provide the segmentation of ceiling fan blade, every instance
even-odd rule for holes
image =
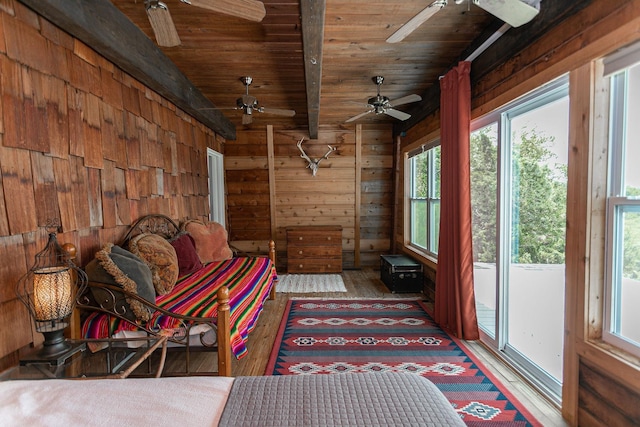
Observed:
[[[261,22],[265,16],[266,12],[264,5],[261,1],[253,0],[181,0],[182,2],[223,14],[229,15],[255,22]]]
[[[392,108],[389,108],[385,109],[384,113],[390,116],[403,121],[408,119],[412,116],[411,115],[398,110],[396,110]]]
[[[363,117],[368,114],[372,112],[372,110],[370,110],[352,117],[346,120],[345,123],[348,123],[357,120],[362,117]]]
[[[502,20],[513,27],[518,27],[531,21],[539,12],[539,0],[535,1],[538,7],[533,6],[520,0],[473,0],[474,4]]]
[[[443,7],[447,4],[447,0],[436,0],[408,21],[389,37],[385,40],[389,43],[396,43],[401,41],[409,35]]]
[[[415,94],[412,94],[393,100],[390,101],[390,106],[394,107],[397,106],[409,103],[421,101],[422,99],[419,95]]]
[[[293,110],[281,109],[262,107],[260,107],[258,111],[264,113],[272,114],[277,115],[289,117],[291,117],[295,116],[295,111]]]
[[[147,15],[156,39],[157,45],[165,47],[173,47],[182,44],[168,8],[165,3],[157,0],[148,0],[144,2]]]

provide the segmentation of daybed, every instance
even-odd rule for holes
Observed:
[[[403,373],[362,373],[358,374],[340,374],[251,377],[203,377],[109,380],[56,380],[0,382],[0,418],[4,426],[42,425],[47,426],[112,426],[116,425],[139,426],[272,426],[276,427],[296,426],[461,426],[465,425],[452,406],[434,384],[417,374]]]
[[[204,247],[211,249],[209,244],[211,225],[187,220],[181,227],[165,215],[148,215],[135,222],[120,246],[107,244],[85,268],[89,278],[88,291],[78,300],[78,306],[85,314],[82,324],[82,336],[87,338],[128,337],[138,334],[163,334],[169,336],[169,342],[185,348],[185,371],[176,374],[190,374],[190,354],[195,348],[218,351],[218,374],[230,376],[230,353],[239,359],[247,353],[246,343],[267,298],[275,296],[275,248],[272,241],[269,246],[269,257],[232,256],[231,252],[220,259],[202,253]],[[224,231],[224,241],[226,249],[226,233]]]

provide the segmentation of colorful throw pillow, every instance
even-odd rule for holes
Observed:
[[[109,243],[104,246],[102,250],[97,252],[95,258],[84,267],[89,281],[119,286],[129,293],[135,294],[148,301],[155,304],[156,295],[152,280],[152,275],[148,266],[138,257],[132,253],[120,247]],[[133,321],[140,320],[145,321],[151,318],[152,311],[142,303],[133,298],[126,297],[121,293],[114,293],[115,301],[109,292],[96,287],[90,287],[94,299],[100,305],[110,305],[114,303],[113,309]]]
[[[188,274],[191,274],[201,269],[203,265],[196,251],[194,240],[188,233],[180,233],[177,237],[170,241],[170,243],[175,250],[177,257],[179,269],[179,276],[181,277]]]
[[[175,249],[166,239],[161,236],[154,234],[141,234],[132,238],[129,243],[129,250],[134,254],[138,256],[147,264],[151,271],[153,280],[153,284],[158,295],[164,295],[170,293],[178,279],[179,271],[178,261]]]
[[[197,220],[190,220],[183,224],[182,228],[188,232],[194,239],[196,251],[202,263],[208,263],[214,261],[220,261],[232,258],[233,254],[228,244],[228,237],[226,229],[220,224],[216,222],[211,222],[207,224]]]

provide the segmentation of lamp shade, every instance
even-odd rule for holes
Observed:
[[[63,319],[72,314],[74,303],[73,281],[69,267],[48,267],[34,271],[33,294],[34,319],[39,322]]]

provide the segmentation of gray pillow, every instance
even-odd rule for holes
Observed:
[[[120,247],[109,243],[104,246],[102,250],[97,252],[95,258],[84,267],[89,281],[114,285],[122,288],[127,292],[135,294],[148,301],[155,304],[156,295],[153,283],[151,270],[141,259],[132,253]],[[145,321],[150,319],[153,312],[142,303],[132,298],[127,298],[121,293],[117,293],[115,311],[132,321],[139,320]],[[93,296],[98,304],[109,300],[108,293],[100,288],[90,287]]]

